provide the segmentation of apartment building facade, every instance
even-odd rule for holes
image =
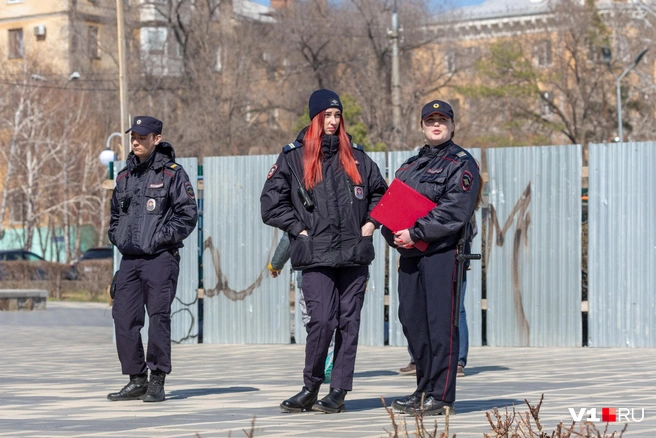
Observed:
[[[38,59],[50,66],[52,73],[68,78],[72,72],[95,74],[117,70],[117,41],[116,0],[0,0],[0,51],[10,67],[20,65],[27,59]],[[172,31],[168,0],[124,0],[124,5],[128,50],[144,68],[145,73],[164,76],[181,74],[181,48]],[[226,21],[258,21],[263,23],[272,22],[269,7],[247,0],[223,1],[228,6],[223,8],[229,16]],[[189,15],[188,9],[194,6],[184,5],[180,15],[183,19]],[[217,13],[216,22],[220,20]]]
[[[0,49],[4,63],[10,69],[21,69],[25,62],[38,62],[44,71],[35,71],[33,78],[37,80],[48,80],[55,83],[77,78],[83,74],[97,73],[116,69],[116,24],[115,3],[110,0],[51,0],[47,1],[31,0],[1,0],[0,5]]]
[[[656,14],[650,16],[632,2],[605,0],[586,1],[510,0],[489,0],[479,5],[460,8],[439,16],[426,31],[441,36],[439,43],[432,46],[428,53],[420,53],[419,57],[432,57],[438,69],[449,78],[447,86],[438,91],[439,97],[450,100],[460,117],[461,125],[478,127],[480,143],[485,143],[483,130],[510,133],[519,96],[511,96],[525,86],[521,110],[538,124],[556,126],[562,132],[545,137],[535,136],[535,141],[548,141],[552,144],[583,143],[590,141],[612,141],[617,134],[615,80],[632,62],[641,49],[647,48],[654,37],[644,30],[652,27]],[[647,54],[632,74],[622,81],[622,98],[625,104],[624,123],[629,126],[642,116],[641,111],[627,109],[627,102],[644,99],[643,90],[653,89],[654,57]],[[520,57],[509,61],[503,72],[500,58],[513,51]],[[583,119],[603,112],[606,121]],[[603,59],[602,48],[613,54],[611,58]],[[487,112],[497,112],[497,117],[486,117]],[[566,127],[567,123],[580,123],[579,127]],[[472,93],[477,88],[485,92]],[[495,81],[496,89],[488,81]],[[524,73],[524,82],[518,79]],[[497,69],[491,73],[490,66]]]

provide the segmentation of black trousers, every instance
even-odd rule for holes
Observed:
[[[148,369],[161,371],[167,374],[171,373],[171,305],[175,297],[179,271],[179,256],[177,251],[166,251],[154,256],[142,257],[124,256],[121,262],[116,287],[116,292],[112,312],[114,322],[118,355],[121,363],[123,374],[132,375],[145,373]],[[149,317],[147,356],[144,360],[144,350],[140,331],[144,325],[145,312],[144,305],[147,309]]]
[[[363,304],[368,272],[368,266],[333,268],[323,267],[304,269],[302,278],[303,292],[310,320],[306,326],[307,333],[305,354],[304,385],[312,390],[318,389],[324,380],[324,366],[332,336],[335,331],[334,360],[330,386],[337,389],[352,390],[353,377],[358,341],[361,311]]]
[[[417,384],[415,395],[419,396],[423,393],[433,396],[439,400],[451,403],[455,401],[456,379],[459,348],[459,332],[454,323],[459,314],[455,301],[455,290],[456,254],[455,248],[445,251],[418,257],[400,258],[398,287],[399,295],[399,317],[412,354],[415,359]]]

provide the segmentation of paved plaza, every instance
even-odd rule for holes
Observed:
[[[0,312],[0,437],[246,437],[254,420],[254,437],[389,437],[393,425],[379,397],[389,405],[394,398],[408,394],[414,389],[415,377],[399,375],[396,371],[409,362],[406,350],[400,347],[359,347],[353,391],[347,397],[345,413],[330,415],[320,413],[282,414],[278,407],[281,401],[300,390],[303,349],[301,345],[173,345],[173,370],[166,383],[167,399],[164,403],[108,402],[105,395],[121,388],[127,381],[122,375],[112,339],[111,309],[105,305],[49,302],[47,311],[23,312]],[[560,421],[569,426],[571,419],[568,409],[596,408],[599,418],[603,407],[634,409],[638,420],[644,407],[644,418],[641,422],[625,421],[609,423],[611,431],[619,431],[628,423],[624,436],[656,437],[656,349],[508,348],[474,347],[470,352],[467,376],[458,380],[456,409],[458,414],[449,418],[449,434],[459,437],[481,436],[491,431],[485,415],[495,407],[525,412],[524,398],[534,404],[545,394],[540,416],[544,431],[551,433]],[[410,436],[414,437],[414,420],[404,415],[397,415],[397,424],[406,421]],[[444,417],[426,417],[430,425],[437,421],[439,431],[445,431]],[[321,397],[329,391],[326,386],[321,391]],[[598,429],[603,430],[604,424],[596,423]]]

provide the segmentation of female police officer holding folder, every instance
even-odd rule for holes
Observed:
[[[400,254],[398,287],[399,297],[399,317],[416,365],[417,388],[412,394],[394,401],[392,408],[411,414],[420,411],[427,415],[454,413],[455,389],[459,347],[459,335],[456,320],[459,314],[455,294],[456,248],[463,226],[470,220],[476,205],[480,184],[479,171],[475,160],[469,153],[452,141],[455,132],[454,115],[451,106],[445,102],[436,100],[424,105],[421,114],[421,125],[426,141],[419,154],[408,159],[396,172],[396,177],[437,204],[427,215],[418,219],[412,227],[402,230],[381,229],[389,245],[396,247]],[[413,245],[420,240],[429,244],[424,252]]]
[[[261,197],[261,212],[264,223],[277,227],[288,233],[290,238],[292,268],[302,271],[303,292],[310,320],[306,326],[307,332],[303,389],[298,393],[280,404],[282,412],[299,412],[312,409],[328,413],[344,412],[344,398],[352,386],[360,320],[369,265],[374,257],[372,235],[377,225],[368,215],[388,188],[377,166],[358,145],[351,142],[345,128],[339,96],[330,90],[323,89],[314,92],[309,99],[310,126],[300,132],[295,142],[286,146],[269,172]],[[329,394],[318,402],[318,391],[324,380],[324,364],[333,333],[335,329],[334,363]]]

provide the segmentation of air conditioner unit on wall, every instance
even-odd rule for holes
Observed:
[[[34,27],[34,34],[37,36],[45,36],[46,34],[46,26],[44,25],[38,25]]]

